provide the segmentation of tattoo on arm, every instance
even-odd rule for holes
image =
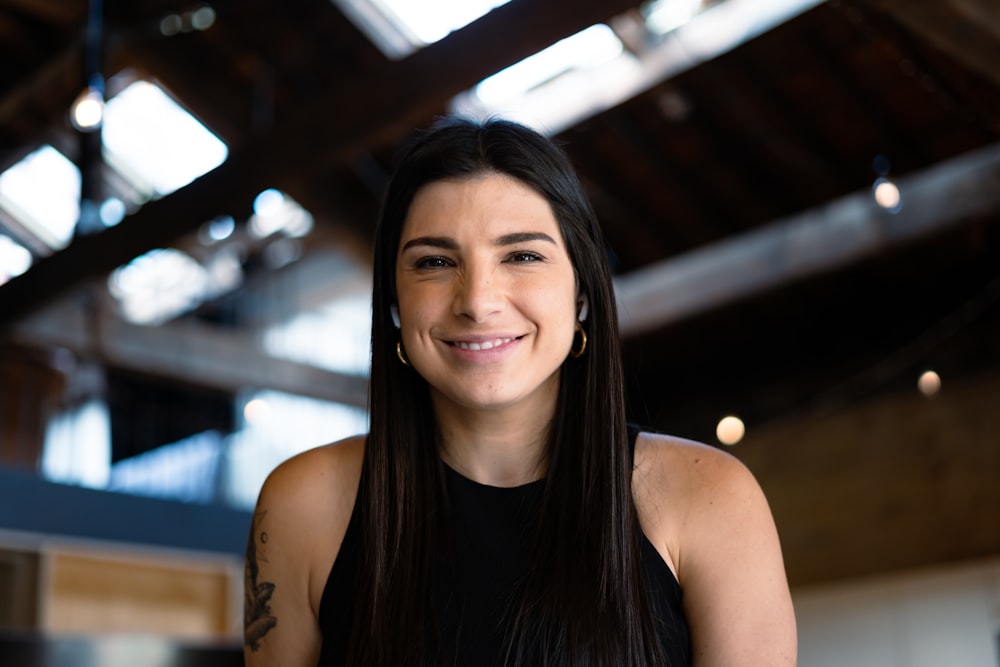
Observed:
[[[266,532],[259,527],[267,512],[266,510],[258,510],[254,515],[248,540],[245,563],[244,602],[244,644],[256,653],[260,648],[260,641],[277,623],[277,618],[271,615],[270,602],[275,586],[273,582],[259,581],[259,562],[267,562],[264,550],[268,537]]]

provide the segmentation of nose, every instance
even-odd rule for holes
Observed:
[[[485,266],[466,266],[456,283],[453,307],[454,313],[468,318],[475,322],[483,322],[493,314],[502,310],[504,301],[503,290],[499,277]]]

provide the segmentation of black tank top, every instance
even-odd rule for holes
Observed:
[[[446,576],[439,576],[440,621],[445,640],[454,653],[454,666],[481,667],[495,664],[504,653],[504,638],[499,621],[505,614],[511,594],[525,570],[529,543],[528,526],[534,525],[533,515],[540,505],[545,480],[510,488],[491,487],[473,481],[445,466],[450,507],[450,523],[454,560],[449,560]],[[355,506],[345,536],[322,595],[319,613],[322,645],[319,667],[345,666],[353,619],[354,583],[358,565],[360,540],[357,505]],[[688,627],[683,613],[681,588],[673,574],[649,540],[642,535],[642,563],[660,641],[670,667],[690,666],[690,644]],[[636,433],[630,429],[630,439],[634,448]]]

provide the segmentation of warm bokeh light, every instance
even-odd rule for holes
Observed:
[[[891,212],[897,212],[901,205],[901,197],[898,187],[890,180],[880,176],[875,182],[873,189],[873,195],[877,204],[882,208]]]
[[[247,422],[251,424],[260,424],[267,418],[270,412],[270,407],[267,401],[263,399],[256,398],[247,402],[244,408],[244,416]]]
[[[941,387],[941,380],[939,374],[932,370],[928,370],[921,374],[917,383],[919,391],[924,395],[928,397],[936,395],[939,391]]]
[[[730,446],[734,445],[740,442],[745,434],[745,425],[738,417],[732,416],[726,416],[720,420],[717,426],[716,433],[718,439],[722,444]]]
[[[93,87],[87,87],[77,98],[74,102],[71,111],[71,120],[74,127],[81,131],[93,131],[102,125],[104,114],[104,100],[100,91]]]

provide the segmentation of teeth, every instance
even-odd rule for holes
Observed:
[[[513,338],[505,338],[503,339],[497,339],[494,341],[486,341],[479,343],[472,343],[459,341],[455,343],[459,348],[467,350],[488,350],[510,342]]]

